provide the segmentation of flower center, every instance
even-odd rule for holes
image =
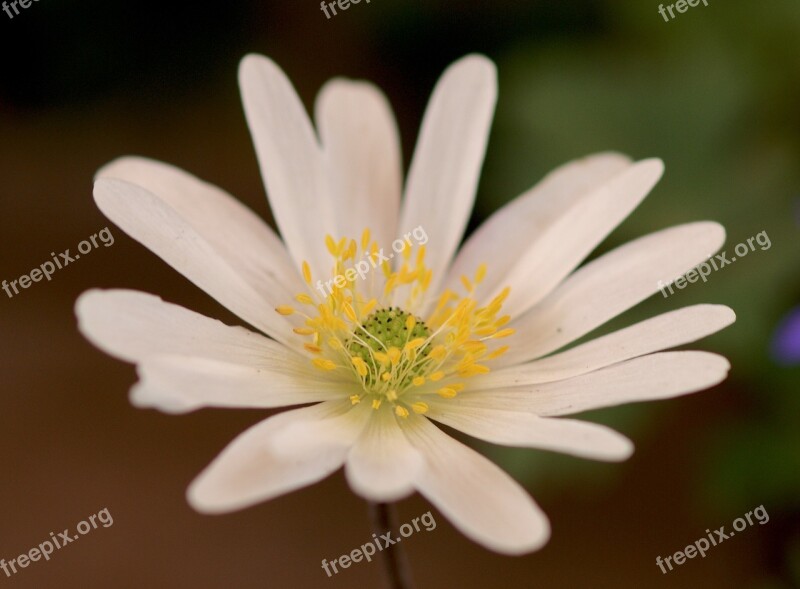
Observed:
[[[402,248],[402,262],[393,270],[377,243],[370,241],[370,232],[366,229],[359,244],[354,240],[326,238],[326,245],[334,260],[331,279],[325,282],[318,280],[315,289],[308,263],[303,262],[302,273],[309,290],[294,298],[313,311],[305,313],[288,306],[280,306],[275,310],[282,315],[302,318],[294,329],[295,334],[312,338],[303,347],[314,355],[313,364],[318,370],[350,373],[359,384],[359,389],[349,396],[354,405],[367,400],[376,410],[388,402],[399,417],[408,417],[410,411],[423,414],[429,409],[425,399],[430,395],[453,399],[464,387],[462,380],[491,371],[486,363],[506,353],[508,346],[495,346],[496,340],[512,334],[513,329],[503,328],[510,316],[499,316],[502,305],[510,290],[506,288],[486,305],[480,308],[472,295],[487,273],[485,265],[479,266],[473,278],[461,276],[464,296],[447,289],[442,293],[435,308],[422,319],[410,311],[421,307],[433,273],[424,264],[425,247],[421,244],[413,262],[411,252],[415,245],[409,242]],[[395,304],[403,298],[402,307]]]
[[[392,307],[376,311],[369,315],[345,344],[345,348],[356,368],[366,366],[366,374],[361,375],[367,388],[384,388],[388,386],[402,391],[412,384],[415,377],[421,376],[424,363],[430,352],[431,346],[427,341],[431,334],[430,329],[421,321],[414,316],[398,308]]]

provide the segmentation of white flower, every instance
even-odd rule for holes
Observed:
[[[697,340],[734,322],[733,312],[724,306],[698,305],[667,313],[564,351],[557,351],[658,291],[658,280],[682,274],[719,249],[725,239],[722,227],[708,221],[677,226],[634,240],[576,269],[589,253],[641,202],[663,173],[660,160],[631,161],[620,154],[604,153],[566,164],[491,217],[456,253],[472,208],[496,97],[495,68],[486,58],[472,55],[452,65],[437,84],[426,113],[404,191],[398,135],[390,107],[373,85],[336,78],[323,88],[315,105],[318,136],[285,74],[265,56],[247,56],[240,66],[240,82],[246,114],[282,242],[261,219],[221,190],[165,164],[136,157],[119,158],[99,171],[94,192],[98,206],[110,219],[259,332],[226,325],[143,293],[119,290],[86,292],[76,303],[81,332],[96,345],[115,357],[137,364],[139,380],[130,393],[133,404],[178,413],[205,407],[267,408],[313,404],[268,418],[236,438],[190,486],[187,499],[198,511],[219,513],[240,509],[321,480],[343,466],[352,490],[371,501],[393,501],[419,490],[468,537],[497,552],[518,555],[542,547],[549,535],[548,521],[523,488],[490,461],[442,432],[433,421],[496,444],[547,449],[600,460],[624,460],[632,451],[631,441],[606,427],[559,416],[627,402],[667,398],[705,389],[724,379],[730,364],[722,357],[701,351],[661,351]],[[415,229],[422,229],[430,243],[409,246],[392,260],[321,295],[318,283],[339,274]]]

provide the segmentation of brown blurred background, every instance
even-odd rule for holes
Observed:
[[[308,107],[324,81],[335,75],[372,79],[386,90],[398,117],[407,164],[428,94],[444,66],[467,52],[482,51],[499,64],[499,104],[472,227],[556,165],[594,151],[615,149],[636,157],[663,156],[667,165],[666,179],[600,250],[667,225],[711,218],[728,227],[728,248],[766,229],[773,244],[666,301],[656,296],[621,319],[622,324],[687,304],[718,301],[735,308],[738,324],[698,346],[727,354],[734,366],[729,380],[713,390],[673,401],[595,412],[588,418],[615,426],[637,443],[636,455],[624,464],[600,464],[541,452],[479,447],[524,483],[551,519],[554,537],[542,551],[518,559],[495,555],[467,541],[435,510],[437,529],[413,535],[406,544],[419,588],[800,587],[800,456],[798,367],[776,364],[769,350],[776,323],[800,300],[797,212],[800,144],[799,6],[795,0],[709,2],[665,24],[654,3],[591,0],[363,2],[327,21],[316,0],[273,2],[110,2],[40,0],[11,20],[0,11],[0,278],[13,280],[108,225],[116,239],[11,299],[0,293],[0,558],[11,559],[106,507],[114,516],[114,526],[97,530],[8,579],[0,570],[0,586],[27,588],[368,588],[384,586],[381,565],[360,563],[328,579],[319,565],[370,540],[365,504],[350,492],[341,473],[317,485],[237,514],[209,518],[193,512],[183,499],[186,485],[237,433],[266,416],[264,412],[204,410],[180,418],[132,408],[126,398],[135,370],[97,351],[77,333],[72,304],[90,287],[123,287],[146,291],[232,324],[238,320],[106,220],[91,201],[92,175],[99,166],[122,154],[140,154],[173,163],[230,191],[271,222],[239,100],[235,74],[239,58],[250,50],[270,55],[288,72]],[[664,576],[654,563],[763,503],[770,523],[755,526]],[[418,494],[399,505],[401,524],[431,509]]]

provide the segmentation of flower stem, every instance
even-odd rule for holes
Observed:
[[[398,542],[383,549],[382,554],[389,585],[393,589],[414,589],[410,569],[405,551]],[[375,535],[380,536],[397,529],[397,521],[396,514],[393,504],[368,502],[370,520]]]

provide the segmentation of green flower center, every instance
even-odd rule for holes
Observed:
[[[390,350],[403,350],[409,342],[420,339],[427,341],[432,332],[425,323],[411,314],[395,307],[391,307],[378,310],[369,315],[351,339],[346,342],[345,347],[350,356],[360,358],[367,366],[369,372],[365,375],[366,383],[369,387],[379,384],[379,376],[383,371],[378,359],[383,354],[391,354]],[[421,374],[422,365],[408,366],[400,381],[395,383],[396,387],[401,390],[410,385],[413,379]],[[415,360],[419,361],[429,355],[431,347],[426,343],[415,352]],[[378,358],[374,355],[379,352]]]

